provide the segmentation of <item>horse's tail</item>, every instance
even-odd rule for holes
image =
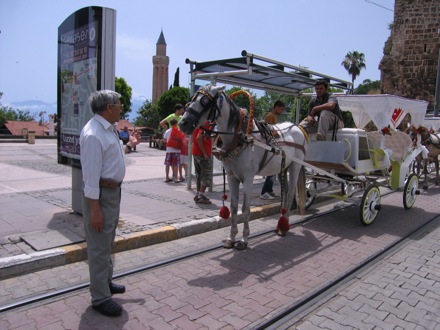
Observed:
[[[297,206],[298,214],[303,215],[307,212],[305,212],[306,196],[306,180],[305,169],[303,165],[300,170],[297,182]]]

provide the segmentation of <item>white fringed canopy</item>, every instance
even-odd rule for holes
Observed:
[[[338,103],[342,111],[351,111],[353,119],[357,128],[364,128],[371,119],[379,130],[389,126],[395,129],[401,122],[408,112],[411,116],[411,123],[417,127],[423,125],[426,113],[428,102],[421,100],[414,100],[392,95],[384,94],[377,95],[345,95],[337,96]]]

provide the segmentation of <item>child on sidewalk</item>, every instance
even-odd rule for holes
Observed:
[[[178,171],[180,164],[180,152],[182,145],[182,141],[184,134],[178,129],[177,124],[177,120],[173,118],[170,122],[171,127],[166,131],[164,135],[164,139],[166,142],[166,157],[164,163],[166,167],[166,177],[165,182],[171,182],[172,180],[169,176],[169,171],[170,167],[172,168],[173,178],[175,183],[181,182],[178,177]]]

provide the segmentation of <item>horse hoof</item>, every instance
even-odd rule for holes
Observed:
[[[428,185],[423,185],[423,189],[426,190],[428,190]]]
[[[228,240],[225,241],[223,245],[223,248],[230,249],[234,247],[235,243],[232,241],[228,239]]]
[[[235,248],[235,249],[240,250],[246,250],[247,248],[247,243],[243,242],[244,241],[240,241],[236,243]]]
[[[286,236],[287,232],[286,231],[278,230],[277,233],[278,236],[282,237]]]

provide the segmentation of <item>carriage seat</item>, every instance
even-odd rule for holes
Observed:
[[[408,134],[400,131],[392,131],[390,135],[385,135],[383,149],[390,154],[389,155],[390,160],[400,163],[402,163],[408,155],[412,150],[412,141]],[[382,133],[378,131],[371,132],[367,132],[367,135],[370,142],[372,142],[372,146],[369,147],[374,150],[381,147],[381,143]]]

